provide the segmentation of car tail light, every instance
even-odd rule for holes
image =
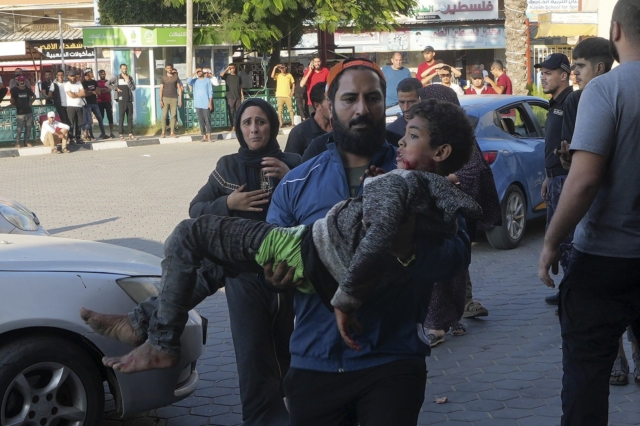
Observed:
[[[498,153],[497,151],[485,151],[487,152],[483,152],[483,155],[488,164],[491,165],[494,163],[497,157]]]

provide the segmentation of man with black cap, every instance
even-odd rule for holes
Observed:
[[[559,156],[555,154],[555,150],[560,150],[564,111],[564,103],[567,96],[573,92],[569,77],[571,71],[569,59],[564,54],[555,53],[548,56],[543,62],[533,66],[541,71],[541,84],[544,93],[552,95],[545,124],[545,170],[546,176],[541,189],[541,194],[547,205],[547,228],[550,223],[557,208],[561,192],[568,173],[562,166]],[[560,263],[565,274],[569,264],[573,234],[573,229],[560,246],[562,257]]]
[[[465,94],[470,95],[496,94],[495,90],[485,84],[483,72],[480,68],[477,68],[472,71],[471,78],[471,86],[465,90]]]
[[[436,55],[435,49],[431,46],[426,46],[423,50],[423,55],[425,62],[421,63],[418,67],[416,75],[417,78],[422,81],[422,79],[431,74],[436,74],[436,68],[433,67],[436,65],[435,55]]]

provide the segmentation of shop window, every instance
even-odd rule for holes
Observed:
[[[138,85],[151,85],[151,78],[149,68],[149,49],[134,50],[136,61],[136,76]]]

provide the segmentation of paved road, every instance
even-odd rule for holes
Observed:
[[[559,425],[560,406],[561,368],[559,328],[552,308],[544,304],[543,298],[550,293],[538,280],[536,267],[543,234],[543,223],[532,223],[524,243],[514,251],[495,251],[483,240],[474,248],[471,271],[476,297],[488,307],[491,315],[484,320],[467,320],[468,334],[462,337],[446,336],[446,341],[434,349],[431,357],[427,359],[429,375],[425,401],[420,418],[420,425]],[[219,156],[236,151],[237,141],[219,141],[214,143],[190,143],[101,151],[80,152],[70,155],[6,158],[0,158],[0,194],[21,201],[36,212],[45,226],[53,235],[100,241],[134,248],[161,256],[163,240],[181,219],[186,218],[188,203],[208,177]],[[241,411],[235,362],[225,297],[221,291],[203,303],[197,310],[210,320],[207,349],[198,366],[202,381],[195,395],[173,406],[156,410],[123,422],[108,413],[103,426],[128,426],[165,425],[171,426],[234,425],[241,423]],[[610,424],[640,425],[640,388],[631,385],[612,388]],[[433,399],[448,396],[449,403],[436,405]],[[107,409],[113,410],[113,401],[107,403]]]

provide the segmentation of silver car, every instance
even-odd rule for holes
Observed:
[[[42,227],[38,218],[35,213],[31,212],[28,208],[17,202],[0,196],[0,234],[7,233],[20,233],[36,235],[49,235],[49,233]]]
[[[187,397],[195,391],[198,384],[196,362],[203,351],[206,322],[194,311],[189,311],[189,319],[182,337],[182,351],[179,365],[170,369],[150,371],[126,375],[104,367],[101,362],[102,356],[117,356],[129,352],[132,348],[119,342],[96,334],[79,317],[79,308],[83,306],[99,312],[125,314],[141,301],[158,294],[161,271],[159,258],[142,252],[114,245],[65,238],[0,233],[0,380],[0,425],[98,425],[104,409],[104,384],[106,380],[115,400],[117,409],[123,416],[168,405]]]

